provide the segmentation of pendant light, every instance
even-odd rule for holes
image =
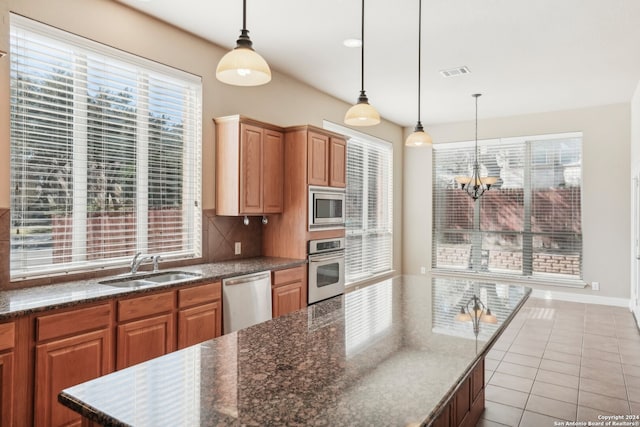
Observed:
[[[267,63],[252,47],[252,42],[249,37],[249,32],[246,28],[246,0],[243,0],[243,27],[235,48],[223,56],[218,65],[216,71],[216,75],[217,79],[224,83],[237,86],[256,86],[268,83],[271,79],[271,72]]]
[[[423,147],[432,145],[432,139],[430,135],[425,132],[420,119],[421,97],[421,24],[422,10],[421,6],[422,0],[418,0],[419,4],[419,20],[418,43],[418,116],[417,123],[412,134],[405,140],[405,145],[409,147]]]
[[[461,187],[460,188],[468,194],[475,201],[479,198],[497,182],[497,177],[480,177],[480,168],[478,160],[478,138],[477,134],[478,122],[478,99],[482,94],[474,94],[472,95],[475,99],[475,157],[472,174],[471,176],[456,176],[455,179]]]
[[[348,110],[344,119],[345,124],[355,126],[368,126],[380,124],[380,117],[377,111],[368,103],[368,99],[365,93],[364,86],[364,0],[362,0],[361,33],[361,39],[362,43],[361,50],[361,91],[357,103]]]

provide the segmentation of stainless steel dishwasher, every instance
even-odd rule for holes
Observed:
[[[271,277],[270,270],[258,273],[234,277],[222,280],[223,308],[223,316],[224,334],[231,332],[268,320],[272,318],[271,281]]]

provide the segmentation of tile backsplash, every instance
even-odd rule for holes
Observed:
[[[260,256],[262,252],[262,234],[263,226],[261,222],[261,217],[249,217],[250,221],[248,226],[243,224],[243,217],[215,216],[215,209],[203,210],[203,257],[209,262],[214,262],[233,259],[247,258]],[[241,242],[241,255],[234,255],[235,242]]]

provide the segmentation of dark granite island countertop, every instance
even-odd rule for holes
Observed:
[[[59,396],[60,402],[98,424],[117,426],[205,426],[242,425],[405,426],[431,423],[512,318],[529,295],[530,289],[519,286],[443,278],[426,279],[422,276],[386,280],[325,301],[288,315],[196,345],[64,390]],[[478,295],[499,319],[497,324],[482,324],[476,337],[471,323],[456,321],[455,316],[472,295]]]

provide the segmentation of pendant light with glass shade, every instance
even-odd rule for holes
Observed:
[[[217,79],[224,83],[237,86],[256,86],[268,83],[271,79],[271,71],[266,61],[254,50],[246,28],[246,0],[243,0],[243,26],[235,48],[223,56],[217,66],[216,73]]]
[[[475,201],[479,198],[497,182],[498,177],[480,177],[480,167],[478,159],[478,108],[478,99],[482,94],[474,94],[472,95],[475,99],[475,152],[474,150],[475,157],[471,176],[456,176],[455,179],[461,187],[460,188],[468,194]]]
[[[368,126],[380,124],[380,117],[377,111],[369,103],[364,88],[364,0],[362,0],[361,31],[361,39],[362,43],[361,48],[361,90],[356,104],[349,109],[345,115],[344,122],[345,124],[353,126]]]
[[[409,147],[424,147],[432,145],[432,139],[430,135],[424,131],[421,121],[420,109],[421,107],[421,34],[422,0],[418,0],[419,4],[419,14],[418,49],[418,116],[417,123],[412,134],[405,140],[405,145]]]

